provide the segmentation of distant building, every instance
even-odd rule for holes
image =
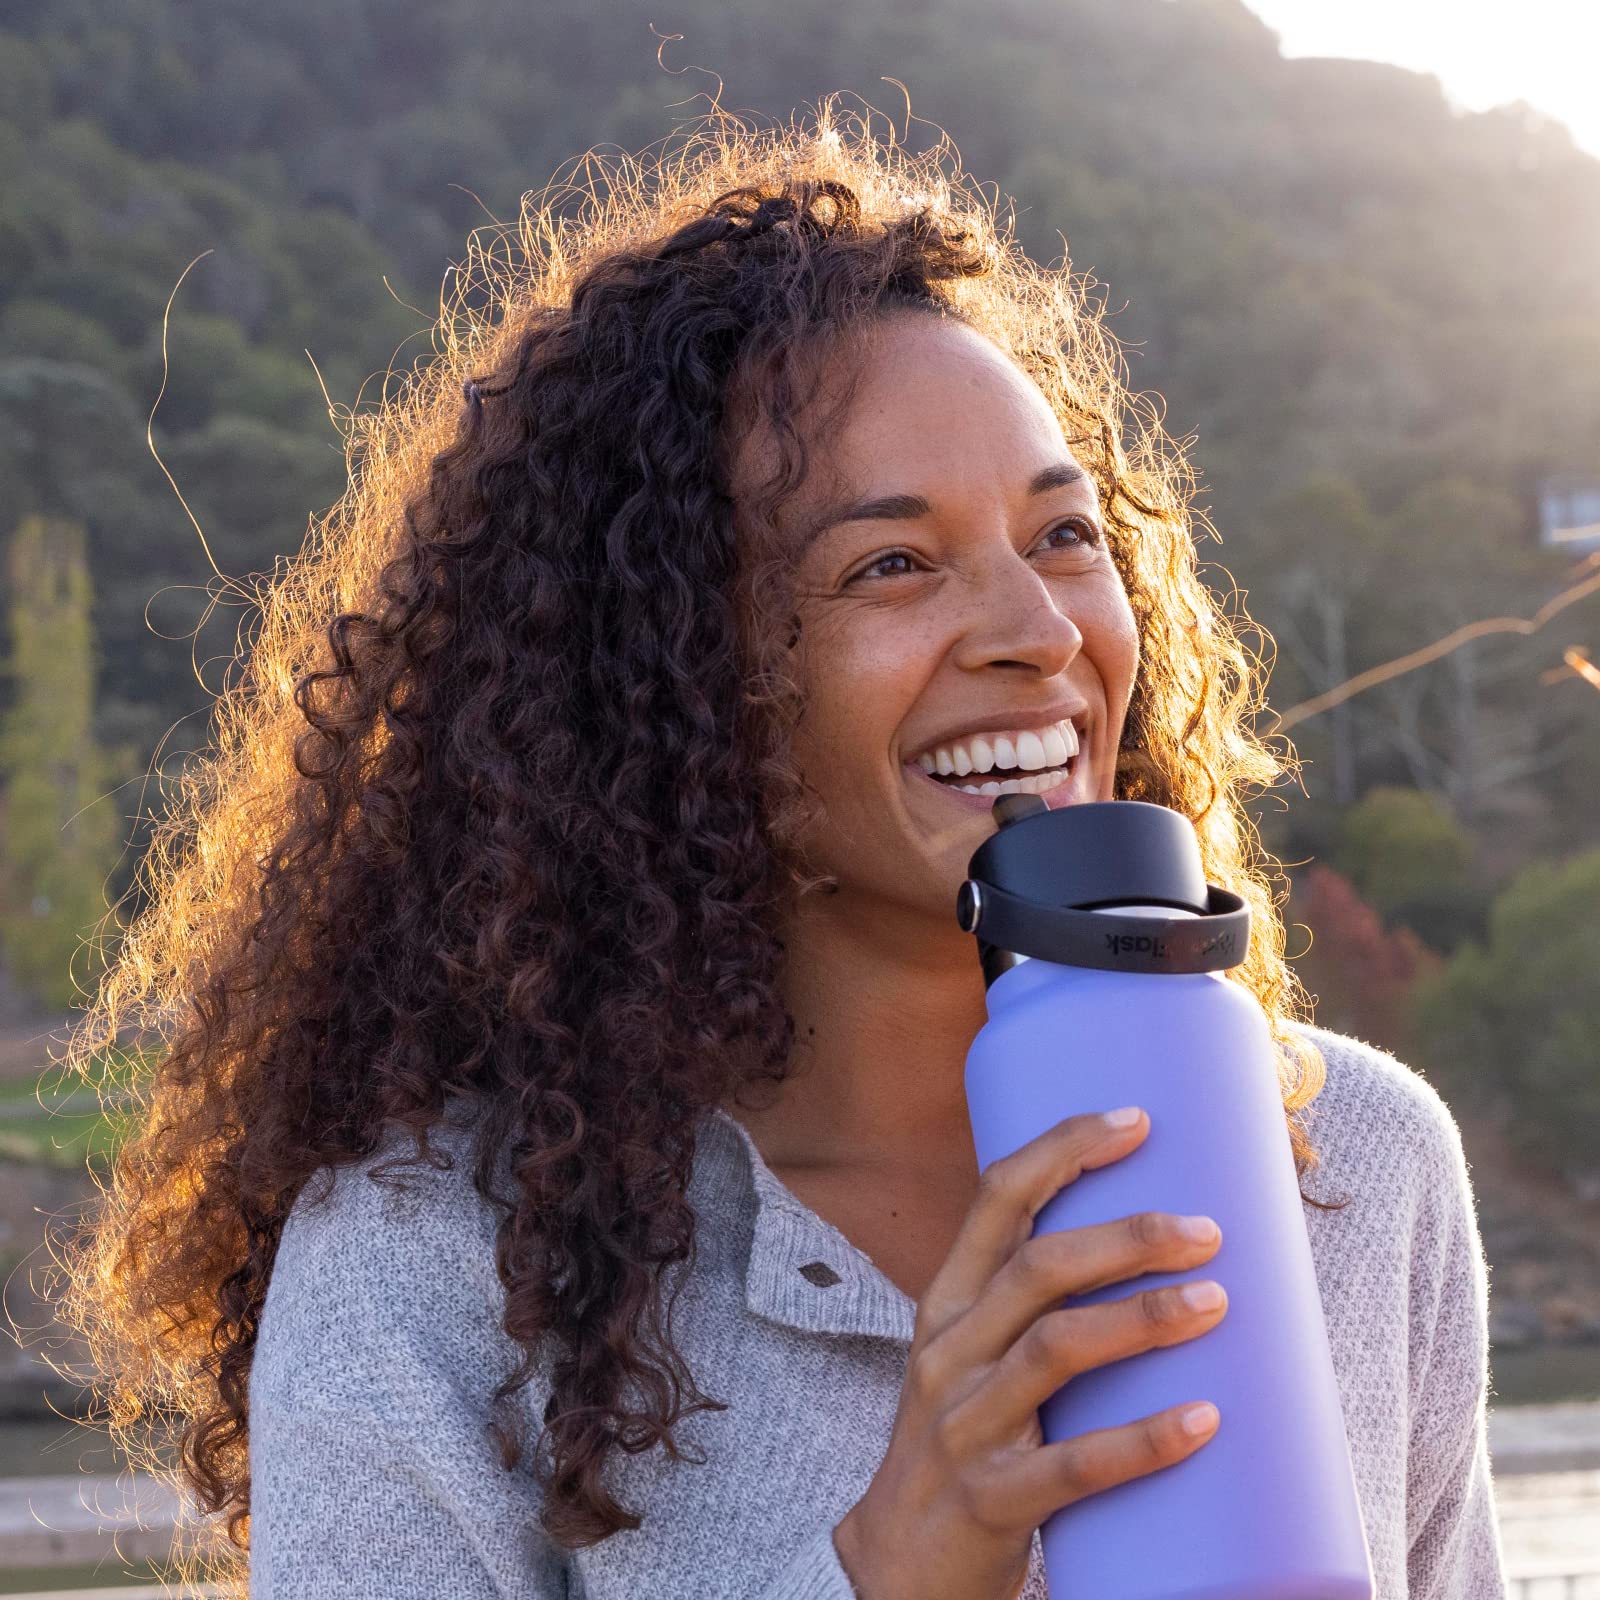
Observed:
[[[1541,484],[1539,492],[1540,545],[1577,555],[1600,549],[1600,479],[1550,479]]]

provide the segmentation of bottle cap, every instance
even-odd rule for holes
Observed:
[[[1141,801],[1090,802],[1051,809],[1036,794],[1001,795],[992,809],[998,829],[973,855],[956,903],[959,925],[977,936],[987,983],[1028,956],[1074,966],[1138,972],[1189,973],[1224,970],[1246,960],[1251,914],[1241,895],[1207,884],[1196,834],[1190,821],[1172,808]],[[1143,911],[1119,916],[1116,906],[1171,906],[1171,918]]]

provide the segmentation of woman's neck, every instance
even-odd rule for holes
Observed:
[[[861,1171],[874,1167],[905,1175],[948,1169],[950,1159],[970,1157],[972,1143],[964,1080],[966,1053],[986,1017],[985,990],[973,940],[952,924],[948,932],[931,928],[927,918],[874,902],[869,907],[836,896],[810,896],[783,929],[786,952],[783,994],[797,1025],[789,1078],[776,1090],[762,1086],[747,1092],[763,1109],[724,1105],[748,1128],[769,1165],[777,1168]]]

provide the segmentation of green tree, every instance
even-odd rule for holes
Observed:
[[[80,942],[105,910],[103,884],[115,861],[118,813],[104,795],[111,763],[92,738],[93,646],[89,617],[92,594],[82,525],[33,515],[23,518],[12,540],[8,563],[11,645],[7,669],[11,702],[0,721],[0,820],[3,824],[3,856],[0,860],[0,946],[18,983],[51,1008],[67,1007],[98,977],[102,955],[93,939],[84,947],[88,963],[73,970]]]
[[[419,355],[448,263],[462,261],[470,229],[516,218],[519,199],[585,150],[641,149],[704,110],[719,79],[724,105],[782,119],[829,90],[862,97],[919,149],[948,129],[968,171],[1014,199],[1019,242],[1088,276],[1127,352],[1129,378],[1192,450],[1207,522],[1207,580],[1239,588],[1274,647],[1272,704],[1282,710],[1488,615],[1529,615],[1565,583],[1563,555],[1536,545],[1533,488],[1546,471],[1590,471],[1600,430],[1600,163],[1525,106],[1461,116],[1432,77],[1380,63],[1282,56],[1275,34],[1239,0],[1033,0],[1003,8],[1004,27],[973,30],[970,5],[790,0],[781,14],[699,0],[595,6],[584,0],[452,0],[411,8],[367,0],[279,0],[271,6],[94,5],[12,0],[0,46],[0,480],[9,488],[7,528],[31,512],[85,524],[104,664],[96,727],[104,741],[154,743],[194,712],[194,662],[234,653],[223,614],[204,621],[210,564],[144,437],[151,434],[225,571],[270,571],[344,485],[344,452],[325,406],[359,406]],[[1307,795],[1263,822],[1287,857],[1335,860],[1341,813],[1378,782],[1437,792],[1479,840],[1487,884],[1548,852],[1600,845],[1594,696],[1586,684],[1549,680],[1577,612],[1536,634],[1485,636],[1297,723]],[[1437,950],[1483,932],[1486,888],[1402,915]]]
[[[1413,929],[1434,949],[1453,952],[1468,935],[1482,937],[1491,892],[1473,878],[1475,851],[1472,838],[1457,821],[1447,801],[1435,792],[1380,784],[1339,817],[1335,864],[1390,924],[1401,923]]]
[[[1266,514],[1274,535],[1267,544],[1262,563],[1267,568],[1273,635],[1279,648],[1275,693],[1281,702],[1287,694],[1309,698],[1344,684],[1357,670],[1353,639],[1371,605],[1369,590],[1386,565],[1378,528],[1362,489],[1346,478],[1319,472],[1270,505]],[[1359,791],[1357,707],[1347,700],[1328,709],[1297,741],[1313,762],[1322,745],[1331,756],[1328,784],[1321,793],[1338,805],[1351,805]]]
[[[1414,1015],[1415,1055],[1431,1076],[1479,1106],[1497,1110],[1507,1121],[1512,1139],[1527,1154],[1571,1175],[1591,1167],[1600,1125],[1600,982],[1600,849],[1557,863],[1538,861],[1528,867],[1493,901],[1485,941],[1468,940],[1447,967],[1417,988]]]
[[[1538,718],[1533,708],[1539,672],[1553,654],[1549,639],[1500,633],[1464,640],[1436,662],[1385,685],[1377,697],[1394,715],[1389,731],[1410,768],[1416,786],[1439,790],[1467,825],[1490,826],[1507,795],[1548,763],[1537,741]],[[1414,643],[1421,645],[1486,618],[1531,615],[1559,586],[1556,566],[1526,538],[1527,509],[1503,488],[1489,489],[1473,475],[1461,472],[1423,482],[1405,496],[1387,522],[1386,543],[1414,563],[1418,578],[1406,586],[1406,605],[1415,622]]]

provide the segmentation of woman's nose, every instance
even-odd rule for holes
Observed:
[[[964,596],[959,640],[953,657],[964,668],[1019,664],[1034,668],[1044,677],[1062,672],[1083,646],[1083,633],[1072,617],[1062,609],[1058,597],[1023,558],[1000,563],[1001,570],[992,570]]]

